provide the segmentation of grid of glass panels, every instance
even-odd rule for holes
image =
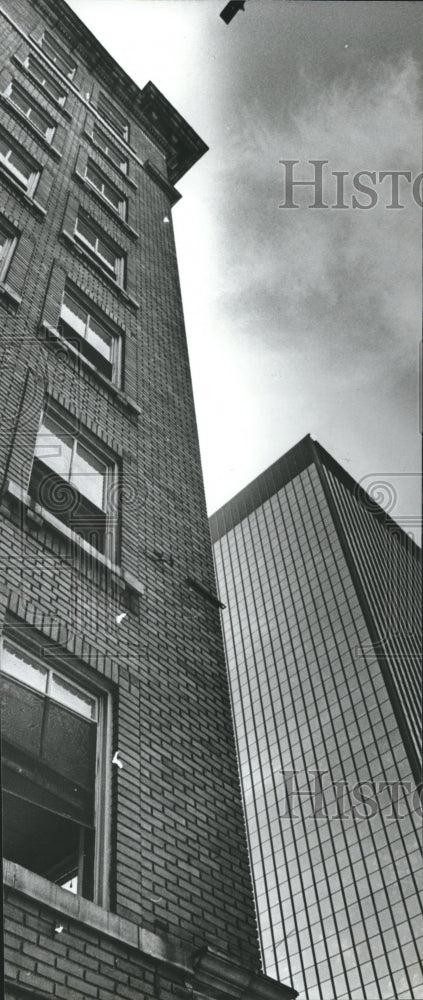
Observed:
[[[381,509],[376,515],[374,501],[363,492],[355,494],[328,468],[325,473],[342,521],[360,578],[380,636],[379,650],[396,669],[391,669],[391,677],[408,726],[410,737],[414,745],[418,769],[421,759],[422,711],[421,664],[422,659],[421,626],[421,561],[411,539],[405,536],[394,522],[388,522]]]
[[[423,997],[423,987],[418,956],[422,948],[420,826],[408,761],[376,657],[372,653],[368,632],[315,466],[309,467],[215,543],[215,561],[221,599],[227,606],[223,622],[262,951],[267,974],[292,985],[309,1000],[412,1000]],[[397,786],[402,818],[396,817],[391,798]],[[411,783],[401,791],[400,782]]]

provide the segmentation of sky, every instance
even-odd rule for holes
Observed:
[[[419,421],[419,352],[421,296],[421,209],[411,187],[422,168],[420,108],[423,11],[421,3],[339,0],[249,0],[228,26],[218,16],[226,0],[68,0],[70,6],[141,88],[150,78],[210,147],[207,153],[176,186],[183,196],[173,214],[208,510],[212,513],[309,432],[415,537],[419,537],[420,448]],[[280,160],[296,160],[294,180],[314,177],[313,159],[328,161],[323,170],[322,200],[330,207],[312,209],[312,187],[295,187],[296,210],[282,207],[288,200],[285,168]],[[380,172],[408,171],[412,181],[400,177],[398,203],[405,207],[389,209],[392,181]],[[360,177],[374,192],[367,195],[352,186],[358,171],[374,171],[374,181]],[[336,208],[336,172],[345,171],[343,208]],[[371,208],[352,208],[355,200]]]

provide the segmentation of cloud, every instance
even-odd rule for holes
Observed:
[[[236,489],[248,480],[251,453],[263,455],[262,468],[309,429],[338,455],[353,450],[367,454],[369,464],[375,466],[377,453],[385,466],[389,459],[385,428],[392,424],[393,409],[399,412],[391,436],[395,445],[412,423],[420,297],[419,239],[421,214],[411,197],[409,184],[402,187],[405,210],[388,211],[389,191],[379,185],[380,202],[373,210],[282,210],[277,207],[283,200],[281,158],[301,160],[305,177],[309,158],[329,159],[328,170],[410,170],[416,175],[420,160],[419,78],[415,60],[403,56],[393,66],[380,62],[359,79],[332,80],[324,91],[317,92],[303,79],[303,100],[280,127],[259,119],[257,111],[245,110],[229,152],[220,165],[218,225],[209,242],[219,261],[220,279],[216,298],[211,290],[213,326],[210,330],[216,373],[225,371],[223,383],[228,389],[214,415],[214,431],[227,427],[224,451],[211,441],[207,388],[201,377],[198,383],[200,424],[213,478],[212,507],[227,498],[236,474],[222,474],[216,490],[216,468],[233,469],[232,447],[240,477]]]
[[[330,84],[326,93],[316,95],[310,88],[288,131],[275,133],[261,123],[255,131],[249,119],[242,123],[222,184],[221,205],[225,240],[218,253],[224,256],[225,290],[224,303],[219,289],[220,311],[234,321],[237,316],[251,342],[256,336],[258,345],[299,346],[298,333],[331,350],[341,343],[369,352],[383,334],[385,345],[405,344],[415,323],[418,300],[416,245],[420,214],[405,180],[400,188],[405,210],[390,211],[385,207],[390,200],[387,182],[377,185],[379,204],[371,210],[313,210],[304,206],[297,210],[282,209],[284,173],[278,161],[282,158],[300,160],[298,176],[313,178],[310,158],[329,159],[323,197],[331,205],[336,199],[332,171],[347,170],[350,175],[344,198],[351,205],[351,177],[359,170],[410,170],[414,177],[419,168],[419,146],[418,74],[414,61],[406,58],[395,67],[379,65],[377,79],[369,89],[369,80]],[[231,188],[231,207],[225,210],[225,198]],[[237,172],[238,184],[233,188],[233,172]]]

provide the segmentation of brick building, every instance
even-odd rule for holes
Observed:
[[[61,0],[5,0],[1,8],[0,143],[1,483],[0,514],[1,546],[0,618],[2,629],[2,738],[6,1000],[208,997],[289,998],[297,994],[261,974],[227,687],[170,210],[179,196],[174,185],[207,149],[203,142],[151,82],[140,91]]]
[[[423,952],[421,830],[421,807],[418,789],[421,773],[421,553],[415,543],[318,443],[307,436],[213,515],[211,521],[219,594],[226,607],[222,615],[262,952],[266,972],[293,984],[311,1000],[423,1000],[421,961]],[[393,501],[389,486],[377,480],[375,495]]]

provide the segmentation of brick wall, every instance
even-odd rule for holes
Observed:
[[[119,745],[124,768],[113,768],[110,897],[115,914],[199,948],[206,943],[256,966],[256,934],[218,612],[214,604],[186,584],[189,576],[214,593],[214,581],[172,226],[169,196],[140,165],[145,156],[165,175],[164,155],[139,123],[130,120],[129,174],[122,175],[91,142],[93,113],[84,96],[104,88],[75,50],[78,70],[63,112],[43,95],[22,66],[29,51],[40,53],[36,45],[50,6],[7,0],[1,20],[3,66],[0,91],[14,78],[51,115],[60,130],[60,144],[50,148],[3,98],[4,126],[39,164],[42,176],[31,200],[2,171],[3,213],[18,237],[15,256],[0,288],[1,368],[0,458],[3,487],[0,524],[2,621],[31,631],[41,646],[55,641],[58,655],[71,657],[92,675],[96,672],[108,679],[113,697],[114,748]],[[120,573],[86,558],[46,521],[28,520],[26,508],[6,489],[10,481],[27,490],[38,425],[46,396],[77,417],[81,427],[108,447],[120,464]],[[154,991],[152,972],[125,959],[125,973],[118,974],[119,958],[100,937],[76,928],[66,946],[51,932],[51,913],[7,889],[8,974],[31,989],[61,997],[112,996],[119,980],[119,997],[148,996]],[[124,341],[122,382],[118,393],[46,335],[46,328],[56,329],[65,279],[87,296],[120,328]],[[79,204],[123,248],[127,259],[125,290],[118,290],[70,240]],[[84,184],[77,172],[82,156],[91,156],[128,197],[128,229]],[[130,572],[142,585],[120,626],[115,615],[126,603],[122,571]],[[114,988],[108,993],[108,969],[112,964]],[[83,983],[77,978],[83,952]],[[71,39],[60,36],[65,49]]]

